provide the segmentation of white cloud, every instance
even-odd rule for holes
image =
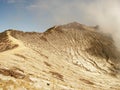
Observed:
[[[23,2],[27,0],[5,0],[7,1],[7,3],[12,4],[21,3],[25,3]]]
[[[7,0],[8,3],[15,3],[17,1],[15,0]]]
[[[75,18],[76,20],[80,18],[79,17],[80,14],[79,15],[75,13],[79,13],[79,12],[81,9],[79,6],[78,8],[79,4],[80,3],[69,0],[72,2],[70,2],[66,0],[66,2],[63,0],[50,0],[52,1],[46,0],[41,1],[43,0],[36,0],[38,1],[28,7],[29,9],[33,11],[34,14],[38,17],[39,17],[38,21],[39,19],[41,22],[41,18],[48,19],[48,21],[51,21],[51,23],[58,23],[56,24],[71,22],[69,21],[74,21]],[[43,17],[48,17],[46,18]],[[75,10],[76,9],[78,10]]]

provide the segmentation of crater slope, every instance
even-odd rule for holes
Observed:
[[[91,27],[77,23],[78,22],[74,22],[65,25],[55,26],[50,28],[46,31],[42,33],[34,32],[25,32],[14,30],[8,30],[4,32],[0,33],[0,89],[7,90],[119,90],[120,88],[120,53],[115,46],[114,43],[113,39],[109,36],[101,32],[95,27]]]

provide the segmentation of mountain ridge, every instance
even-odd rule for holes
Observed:
[[[12,90],[17,90],[17,88],[23,89],[30,88],[27,90],[49,90],[47,89],[54,90],[86,90],[90,89],[95,90],[107,90],[107,89],[111,90],[115,90],[120,89],[120,79],[119,81],[120,75],[120,58],[119,56],[120,54],[116,47],[115,47],[113,39],[107,35],[96,30],[96,28],[80,24],[76,22],[75,22],[64,25],[55,26],[50,28],[46,31],[42,33],[32,32],[27,32],[12,30],[8,30],[2,33],[0,33],[0,65],[0,79],[2,80],[1,84],[3,89],[7,87],[14,89]],[[8,77],[11,81],[7,80]],[[15,48],[14,45],[18,45]],[[27,83],[27,85],[25,84],[21,84],[23,83]],[[12,87],[9,86],[12,85]],[[13,85],[11,84],[14,83]]]

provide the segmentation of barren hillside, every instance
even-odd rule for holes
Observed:
[[[8,30],[4,32],[0,33],[0,90],[120,90],[120,53],[117,49],[114,44],[114,42],[111,37],[105,34],[100,32],[97,28],[86,26],[75,22],[73,23],[67,24],[65,25],[55,26],[42,33],[32,32],[25,32],[14,30]]]

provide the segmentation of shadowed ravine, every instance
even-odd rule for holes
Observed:
[[[115,46],[112,37],[109,36],[101,32],[96,27],[92,27],[86,26],[75,22],[73,23],[67,24],[65,25],[55,26],[42,33],[32,32],[25,32],[14,30],[8,30],[4,32],[0,33],[0,89],[7,90],[63,90],[120,90],[120,53]]]

